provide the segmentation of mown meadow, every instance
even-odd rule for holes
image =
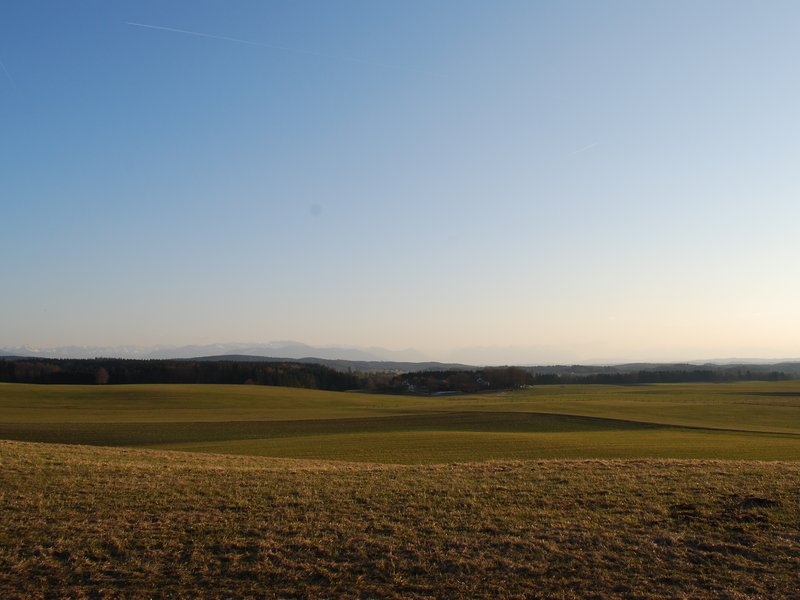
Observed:
[[[800,382],[760,382],[710,385],[596,386],[546,386],[512,392],[457,396],[400,396],[247,386],[41,386],[0,383],[0,598],[319,598],[587,598],[798,598],[800,587]]]

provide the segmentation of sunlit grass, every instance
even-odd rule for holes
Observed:
[[[385,407],[396,405],[397,401],[388,402],[386,397],[361,394],[262,386],[224,385],[160,385],[80,386],[53,386],[0,383],[0,412],[5,422],[71,422],[182,422],[205,421],[280,420],[302,419],[318,413],[323,418],[333,418],[358,416],[374,407]],[[418,402],[411,398],[405,405],[413,406]]]
[[[503,598],[546,597],[716,598],[723,597],[783,598],[796,596],[800,566],[800,466],[796,463],[685,461],[541,461],[413,466],[337,463],[7,442],[0,442],[0,596],[7,598],[211,598],[288,597]]]
[[[800,460],[800,437],[741,433],[671,430],[641,430],[549,433],[402,432],[327,435],[287,438],[164,444],[151,447],[185,451],[238,454],[258,456],[403,464],[431,464],[496,460],[583,459],[628,459],[659,458],[788,461]]]

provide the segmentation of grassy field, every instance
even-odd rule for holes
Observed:
[[[640,461],[538,461],[418,466],[337,463],[0,441],[0,595],[4,598],[447,598],[796,598],[800,592],[800,465],[793,463],[652,460]]]
[[[5,598],[680,598],[800,598],[800,382],[713,385],[607,386],[553,386],[484,395],[416,397],[246,386],[35,386],[0,384],[0,597]]]
[[[0,384],[0,439],[36,442],[133,447],[294,458],[412,464],[493,460],[657,458],[800,460],[800,382],[627,386],[545,386],[516,392],[458,396],[399,396],[248,386],[177,385],[101,386],[41,386]]]

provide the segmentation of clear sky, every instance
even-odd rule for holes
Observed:
[[[529,346],[574,353],[577,359],[683,359],[800,356],[800,34],[800,2],[710,2],[163,2],[5,2],[0,5],[0,335],[0,346],[201,344],[282,340],[419,350],[437,359],[469,346]],[[240,40],[234,41],[127,24],[136,23]]]

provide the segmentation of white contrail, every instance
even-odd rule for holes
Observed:
[[[572,156],[589,149],[590,148],[599,144],[599,142],[597,142],[578,150],[560,158],[560,159],[557,160],[562,160]]]
[[[17,94],[21,96],[21,94],[18,88],[13,80],[2,62],[3,61],[0,61],[0,65],[17,93]]]
[[[469,81],[458,77],[441,74],[410,68],[388,64],[369,61],[322,53],[275,45],[208,34],[152,25],[143,24],[131,22],[126,22],[126,24],[136,26],[161,30],[222,40],[232,42],[258,46],[303,54],[348,61],[368,65],[394,69],[433,76],[464,81]]]

